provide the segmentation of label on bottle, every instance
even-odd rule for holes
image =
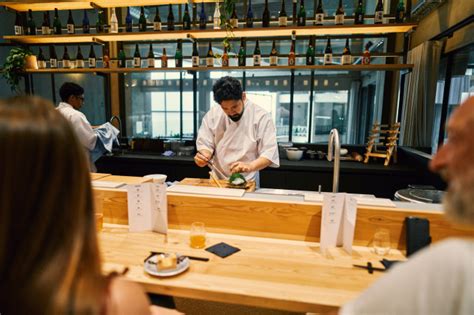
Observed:
[[[314,65],[314,56],[308,56],[306,59],[306,64],[309,65]]]
[[[369,63],[370,65],[370,53],[366,52],[365,51],[362,59],[362,64],[368,65]]]
[[[229,65],[229,59],[227,58],[222,58],[222,66],[224,67],[228,67]]]
[[[70,60],[63,60],[63,68],[69,68],[71,67],[71,63]]]
[[[279,17],[279,26],[281,27],[285,27],[287,26],[287,22],[288,20],[286,16],[282,16],[284,17]]]
[[[15,35],[23,35],[23,27],[21,26],[15,25],[14,27],[14,31]]]
[[[341,60],[343,65],[348,65],[352,64],[352,60],[351,55],[342,55],[342,60]]]
[[[74,24],[67,24],[67,33],[70,34],[74,34],[75,30]]]
[[[161,22],[153,22],[153,30],[156,31],[161,31]]]
[[[83,26],[83,33],[90,33],[90,25],[88,24],[84,25]]]
[[[198,67],[199,65],[199,56],[192,56],[192,66],[194,67]]]
[[[80,59],[76,60],[76,68],[84,68],[84,60]]]
[[[261,62],[261,55],[254,55],[253,58],[254,66],[260,66]]]
[[[214,63],[214,57],[207,57],[206,60],[206,66],[209,67],[213,67]]]
[[[44,60],[38,60],[37,63],[39,69],[43,69],[46,68],[46,61]]]
[[[161,61],[161,67],[163,68],[167,68],[168,66],[168,64],[167,59],[162,58]]]
[[[118,33],[118,23],[116,20],[115,22],[111,22],[110,27],[110,33]]]
[[[88,58],[89,69],[90,68],[95,68],[96,66],[96,59],[94,58]]]
[[[278,56],[274,55],[271,55],[270,58],[270,65],[273,66],[277,66],[278,64]]]
[[[50,27],[46,26],[42,26],[41,31],[42,29],[42,34],[45,35],[49,35],[51,34],[51,30]]]
[[[323,25],[324,18],[324,14],[322,13],[318,13],[315,15],[315,19],[316,25]]]
[[[294,53],[290,53],[289,57],[288,58],[288,65],[290,66],[294,66],[296,61],[295,58],[295,57]]]
[[[214,17],[213,20],[213,28],[216,29],[220,29],[220,24],[221,20],[220,17]]]
[[[324,54],[324,65],[327,65],[332,64],[332,54]]]
[[[232,18],[234,19],[230,19],[230,23],[233,28],[238,28],[238,19]]]
[[[153,58],[147,58],[147,66],[150,67],[155,67],[155,59]]]
[[[374,17],[374,23],[383,23],[383,11],[376,11]]]
[[[133,66],[138,68],[141,67],[141,58],[139,57],[134,57],[133,60]]]
[[[336,25],[340,25],[344,24],[344,14],[339,14],[335,16],[335,23]]]
[[[57,59],[50,59],[50,67],[52,68],[56,68],[58,67],[57,63]]]

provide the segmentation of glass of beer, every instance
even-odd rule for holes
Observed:
[[[200,222],[194,222],[191,224],[190,237],[190,247],[199,249],[205,247],[206,234],[205,227],[204,223]]]

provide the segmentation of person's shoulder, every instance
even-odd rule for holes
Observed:
[[[150,314],[149,301],[142,288],[136,283],[129,281],[122,277],[117,277],[112,279],[109,288],[109,296],[107,300],[107,314]]]
[[[263,119],[261,118],[266,118],[270,119],[271,117],[270,113],[265,109],[261,106],[254,102],[250,100],[248,100],[247,103],[248,109],[252,111],[253,111],[254,117],[258,120]]]

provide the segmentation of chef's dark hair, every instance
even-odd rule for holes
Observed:
[[[84,94],[84,89],[79,85],[72,82],[65,82],[60,88],[59,92],[61,99],[63,102],[67,102],[70,96],[79,96]]]
[[[229,100],[241,100],[243,92],[242,86],[238,80],[234,78],[229,76],[225,76],[216,81],[213,87],[214,100],[220,105],[222,101]]]

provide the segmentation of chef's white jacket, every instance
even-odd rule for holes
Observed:
[[[220,172],[228,178],[231,174],[230,169],[230,165],[235,162],[240,162],[249,163],[260,157],[264,157],[272,162],[271,167],[279,167],[279,158],[275,127],[269,113],[261,107],[247,99],[244,104],[244,111],[240,120],[236,122],[232,121],[225,113],[220,106],[213,106],[204,117],[197,138],[196,145],[198,151],[205,149],[213,153],[213,164]],[[247,180],[254,179],[258,180],[258,172],[243,173]],[[217,174],[221,179],[225,179]]]
[[[70,122],[80,142],[87,151],[88,153],[93,150],[96,144],[97,138],[96,134],[92,128],[85,115],[81,112],[75,109],[69,104],[61,101],[56,109]]]

